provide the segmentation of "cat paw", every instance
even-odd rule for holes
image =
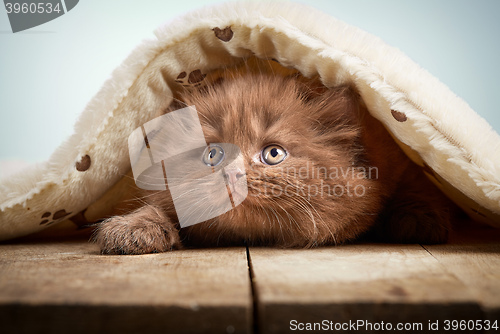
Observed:
[[[127,255],[134,255],[152,253],[158,253],[181,248],[181,244],[178,232],[171,224],[160,224],[146,220],[132,220],[127,218],[127,216],[118,216],[109,219],[101,223],[97,229],[92,240],[99,245],[102,254]]]
[[[426,203],[419,203],[415,202],[402,206],[389,206],[379,218],[379,223],[375,230],[375,234],[376,238],[386,242],[403,243],[438,244],[447,242],[451,225],[450,220],[450,216],[446,208],[435,207]]]
[[[391,230],[387,232],[393,242],[408,243],[433,244],[447,243],[449,232],[449,226],[448,217],[437,212],[410,212],[400,212],[396,213],[390,218],[391,222],[389,223]]]

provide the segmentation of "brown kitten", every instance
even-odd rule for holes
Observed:
[[[207,143],[232,143],[240,148],[244,159],[249,196],[232,210],[208,221],[180,229],[170,192],[143,193],[144,205],[130,214],[112,217],[101,224],[96,232],[95,239],[104,254],[138,254],[165,251],[182,247],[183,242],[194,245],[227,245],[244,243],[288,247],[304,247],[339,244],[357,238],[371,229],[373,235],[383,240],[401,242],[437,243],[446,241],[449,225],[447,202],[416,166],[405,156],[380,123],[367,113],[357,95],[350,86],[337,87],[319,94],[320,90],[312,89],[295,79],[263,74],[247,74],[194,92],[184,93],[180,98],[185,104],[196,106]]]

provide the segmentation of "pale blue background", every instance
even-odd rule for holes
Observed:
[[[187,0],[171,2],[159,0],[82,0],[74,9],[56,20],[24,32],[12,34],[4,7],[0,10],[0,161],[19,159],[31,162],[46,160],[54,149],[70,134],[77,117],[111,72],[143,38],[153,37],[152,31],[162,23],[187,11],[216,1],[201,1]],[[500,0],[459,1],[349,0],[338,1],[326,0],[309,0],[308,4],[380,37],[390,44],[399,48],[447,85],[467,102],[500,133],[500,116],[498,110],[500,63]]]

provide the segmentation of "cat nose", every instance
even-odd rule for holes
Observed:
[[[226,178],[229,182],[229,183],[234,184],[242,177],[245,176],[245,172],[238,168],[234,169],[226,168],[224,171]]]

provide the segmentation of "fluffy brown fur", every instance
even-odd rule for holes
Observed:
[[[207,143],[231,143],[240,147],[244,157],[249,193],[245,201],[234,209],[209,221],[180,229],[169,191],[142,194],[144,205],[132,213],[114,217],[102,223],[96,232],[95,239],[105,254],[137,254],[166,251],[180,247],[184,244],[202,245],[254,244],[287,247],[306,247],[337,244],[352,240],[370,231],[376,237],[385,241],[435,243],[446,241],[449,225],[446,200],[402,152],[379,122],[372,118],[365,110],[356,92],[349,85],[330,89],[321,94],[296,79],[262,74],[247,74],[197,91],[183,94],[180,98],[186,105],[196,105]],[[281,164],[269,166],[259,159],[261,150],[269,144],[278,144],[286,150],[287,156]]]

